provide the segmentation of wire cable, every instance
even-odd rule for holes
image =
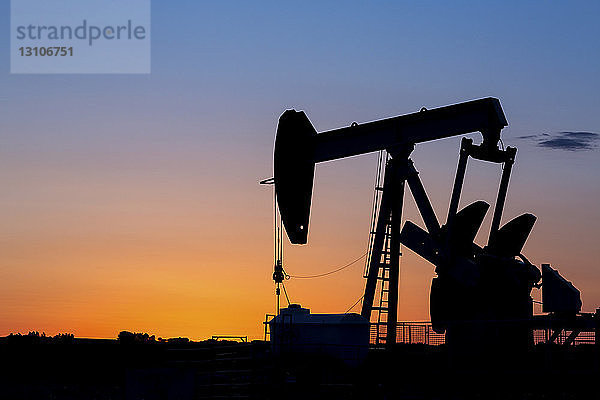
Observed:
[[[344,313],[345,314],[349,313],[349,311],[351,311],[359,302],[363,300],[364,296],[364,293],[351,307],[347,309]]]
[[[368,252],[364,252],[361,256],[354,260],[334,270],[319,274],[311,275],[297,275],[285,274],[291,278],[302,279],[309,279],[322,277],[330,275],[341,271],[351,266],[361,260],[366,256]]]
[[[276,263],[278,258],[277,251],[277,198],[276,193],[274,190],[273,207],[273,220],[274,230],[273,234],[274,258],[273,263],[275,264]]]
[[[284,292],[288,305],[289,308],[290,304],[290,301],[288,296],[287,291],[284,284],[283,283],[282,281],[282,285]]]

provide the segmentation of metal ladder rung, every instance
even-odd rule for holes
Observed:
[[[386,307],[372,307],[372,311],[379,311],[381,313],[388,313],[388,308]]]
[[[383,235],[387,237],[391,237],[391,233],[386,231],[387,232],[383,232]],[[373,235],[374,235],[378,232],[374,231],[369,232]]]

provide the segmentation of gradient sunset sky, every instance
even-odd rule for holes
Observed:
[[[534,264],[550,263],[581,290],[585,312],[600,306],[600,152],[595,143],[600,129],[600,2],[357,2],[248,2],[152,1],[152,73],[148,75],[10,75],[9,70],[9,1],[0,2],[0,171],[0,335],[35,330],[49,334],[69,332],[79,337],[116,337],[120,330],[203,339],[215,334],[261,336],[265,313],[274,313],[272,222],[272,188],[258,185],[258,180],[272,176],[272,152],[278,116],[287,108],[304,109],[318,131],[488,96],[499,97],[510,125],[503,132],[504,144],[518,147],[503,223],[524,212],[536,213],[538,220],[524,252]],[[372,154],[317,166],[308,246],[285,248],[285,267],[291,275],[326,272],[364,254],[367,245],[376,155]],[[363,262],[338,274],[319,280],[291,280],[286,283],[292,301],[318,312],[344,312],[363,294]],[[412,156],[440,220],[445,220],[458,154],[460,137],[418,146]],[[429,287],[434,268],[406,249],[401,261],[400,320],[427,320]],[[499,179],[499,167],[471,161],[461,207],[479,198],[493,202]],[[407,200],[406,218],[421,224],[411,200]],[[490,214],[478,242],[485,242]],[[589,132],[584,138],[568,132]]]

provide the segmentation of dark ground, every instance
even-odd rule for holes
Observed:
[[[597,349],[589,345],[566,347],[539,345],[519,360],[509,357],[500,365],[484,354],[477,354],[470,360],[451,360],[444,346],[400,345],[390,351],[372,350],[360,368],[351,368],[335,360],[309,355],[274,357],[267,342],[258,341],[247,343],[223,342],[128,342],[113,340],[97,340],[75,339],[60,341],[47,341],[13,337],[0,339],[0,355],[2,362],[0,374],[0,399],[189,399],[222,398],[279,399],[587,399],[598,399],[599,361]]]

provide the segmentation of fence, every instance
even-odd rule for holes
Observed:
[[[573,342],[573,345],[590,344],[595,344],[595,333],[588,331],[579,332]],[[553,331],[550,329],[535,329],[533,332],[535,344],[547,342],[552,335]],[[568,337],[571,335],[572,331],[570,330],[563,330],[557,337],[553,342],[559,344],[564,344]]]
[[[432,328],[430,322],[398,322],[397,327],[397,336],[396,343],[413,344],[440,345],[445,343],[445,334],[436,333]],[[589,344],[595,344],[595,333],[590,331],[582,331],[577,335],[572,344],[574,345]],[[534,344],[548,342],[552,335],[553,331],[549,328],[543,329],[534,329],[533,334]],[[559,344],[564,344],[572,332],[571,330],[563,330],[553,342]],[[373,323],[370,328],[370,341],[371,345],[377,345],[377,326]]]
[[[220,341],[224,341],[222,340],[229,341],[238,341],[242,343],[246,343],[248,342],[248,338],[247,336],[217,335],[213,335],[211,339],[213,340]]]
[[[427,321],[413,322],[397,322],[396,343],[413,344],[423,344],[435,346],[445,344],[445,334],[436,333],[432,328],[431,322]],[[373,347],[386,344],[380,339],[385,336],[385,325],[379,325],[379,331],[377,324],[373,323],[370,327],[370,343]],[[553,334],[552,328],[541,328],[537,324],[538,328],[533,329],[533,336],[534,344],[549,342]],[[589,330],[582,330],[576,336],[571,345],[591,344],[595,344],[596,332]],[[552,342],[559,344],[564,345],[574,330],[563,329]],[[270,333],[268,329],[268,320],[275,316],[267,314],[264,324],[265,325],[264,338],[265,341],[269,339]]]
[[[445,335],[437,333],[432,329],[430,322],[398,322],[397,326],[396,343],[416,344],[418,343],[430,345],[440,345],[445,343]],[[376,324],[372,324],[370,328],[370,341],[372,345],[376,345],[378,333]],[[381,338],[381,329],[379,332]]]

